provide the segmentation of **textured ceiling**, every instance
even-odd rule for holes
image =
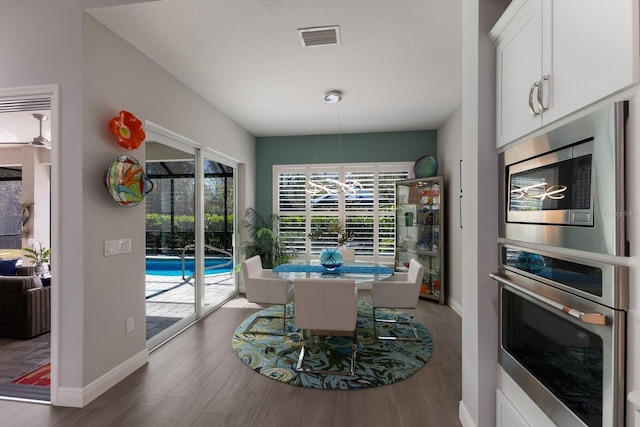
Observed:
[[[436,129],[461,104],[461,0],[166,0],[89,10],[90,14],[222,111],[255,136],[370,132]],[[339,25],[341,44],[328,46],[302,47],[297,28]],[[339,121],[335,105],[325,107],[324,92],[334,89],[341,90],[345,98],[338,104]]]

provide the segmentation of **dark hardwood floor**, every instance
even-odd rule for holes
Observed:
[[[460,426],[458,419],[458,406],[461,399],[461,319],[452,309],[422,299],[412,315],[425,324],[432,334],[434,345],[433,355],[425,367],[409,379],[392,385],[356,391],[334,391],[316,390],[287,385],[255,373],[239,360],[231,346],[231,337],[237,325],[257,308],[242,298],[236,298],[151,354],[149,363],[82,409],[54,407],[47,405],[8,401],[0,401],[0,425],[7,427],[133,426],[225,426],[432,426],[437,427]],[[360,298],[371,300],[368,291],[360,291]]]

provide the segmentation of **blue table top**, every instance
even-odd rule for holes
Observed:
[[[347,262],[334,270],[328,270],[316,261],[296,261],[288,264],[284,264],[274,267],[273,271],[278,277],[290,280],[301,278],[322,278],[326,279],[337,278],[353,279],[358,283],[369,283],[375,281],[384,280],[394,274],[393,268],[384,265],[375,263],[358,261],[354,262]]]

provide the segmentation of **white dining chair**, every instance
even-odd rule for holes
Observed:
[[[296,310],[296,327],[303,332],[303,343],[295,370],[299,372],[305,372],[318,374],[353,375],[355,371],[355,365],[357,354],[357,334],[356,330],[357,318],[357,302],[355,281],[351,279],[295,279],[294,284],[294,294]],[[304,366],[304,360],[308,350],[308,341],[313,336],[329,336],[352,335],[351,356],[349,362],[349,370],[337,371],[326,369],[314,369]]]
[[[290,281],[276,277],[270,269],[263,269],[260,256],[257,255],[242,262],[241,269],[245,287],[246,297],[249,302],[260,304],[266,304],[283,305],[283,316],[257,316],[244,331],[245,334],[285,335],[287,316],[287,304],[293,299],[293,287]],[[266,319],[271,320],[278,319],[282,319],[283,325],[282,332],[278,333],[270,331],[253,330],[252,328],[257,322]]]
[[[413,322],[401,318],[396,315],[394,319],[378,319],[375,311],[379,308],[402,309],[415,309],[418,301],[424,273],[424,267],[420,262],[411,258],[408,273],[397,272],[391,277],[383,281],[374,281],[371,290],[373,308],[374,334],[378,339],[391,340],[420,341],[420,338]],[[377,331],[377,322],[405,324],[411,326],[415,337],[393,336],[378,336]]]

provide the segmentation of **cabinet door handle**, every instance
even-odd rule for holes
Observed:
[[[462,185],[462,165],[463,159],[460,159],[459,162],[459,190],[461,194],[463,192]]]
[[[462,217],[462,199],[463,195],[462,180],[462,165],[463,159],[459,159],[459,189],[460,193],[459,198],[459,224],[461,230],[463,228]]]
[[[540,113],[535,110],[535,108],[533,104],[533,96],[534,92],[538,87],[541,81],[537,81],[532,84],[532,85],[530,89],[529,96],[529,108],[531,113],[534,117],[538,115]]]
[[[541,80],[538,83],[537,98],[537,102],[540,109],[540,113],[548,110],[548,106],[544,106],[543,97],[544,82],[549,80],[549,76],[548,74],[543,76]]]

